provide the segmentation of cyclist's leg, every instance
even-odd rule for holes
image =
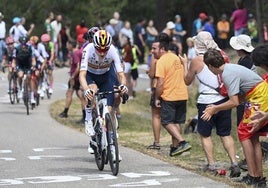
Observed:
[[[52,63],[48,66],[48,70],[49,84],[49,93],[52,94],[53,92],[54,77],[53,76],[54,63]]]

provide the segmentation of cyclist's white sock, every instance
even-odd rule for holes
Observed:
[[[91,121],[92,119],[92,109],[90,107],[86,106],[85,109],[86,115],[85,120],[87,121]]]
[[[31,95],[31,99],[34,99],[34,92],[32,90]]]

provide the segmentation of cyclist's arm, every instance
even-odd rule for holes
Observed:
[[[126,85],[126,80],[124,72],[118,72],[118,77],[121,84],[122,85]]]
[[[86,79],[87,70],[80,70],[79,77],[80,84],[82,87],[85,92],[88,88],[89,89]]]

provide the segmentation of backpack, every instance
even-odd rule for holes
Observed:
[[[205,83],[198,78],[198,75],[197,78],[199,81],[199,82],[208,87],[217,91],[221,96],[226,97],[228,96],[228,93],[226,87],[223,82],[222,79],[222,75],[218,74],[217,77],[218,78],[219,86],[216,88],[215,88],[210,85]],[[229,59],[226,53],[222,50],[220,50],[220,52],[223,57],[225,63],[230,63]]]

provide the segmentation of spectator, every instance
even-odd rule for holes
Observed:
[[[149,65],[149,69],[147,73],[150,78],[151,82],[150,81],[151,91],[151,95],[150,104],[151,108],[152,124],[153,134],[154,138],[154,142],[150,145],[147,148],[147,149],[160,150],[160,139],[161,123],[160,112],[160,108],[155,106],[155,99],[156,84],[157,80],[155,76],[156,64],[157,58],[156,60],[153,56]]]
[[[203,26],[204,22],[207,18],[207,15],[206,14],[202,12],[203,13],[200,13],[198,18],[193,21],[192,32],[192,36],[196,36],[201,30],[202,32],[204,28]]]
[[[6,29],[6,25],[4,20],[3,22],[4,15],[0,12],[0,64],[1,62],[0,67],[3,66],[2,63],[3,49],[5,49],[6,44],[5,46]]]
[[[146,45],[145,43],[146,35],[146,31],[144,27],[146,20],[142,18],[138,20],[138,22],[135,27],[134,32],[134,42],[137,46],[140,52],[140,54],[138,54],[139,63],[142,64],[144,63],[145,46]]]
[[[65,26],[64,25],[60,31],[59,37],[61,38],[59,38],[60,40],[61,45],[62,43],[60,51],[62,52],[62,57],[61,57],[62,59],[60,60],[64,63],[61,65],[69,67],[67,66],[69,66],[68,57],[68,52],[69,50],[67,48],[67,43],[68,41],[72,42],[76,41],[71,37],[70,28],[71,30],[71,21],[69,20],[67,20]],[[83,37],[83,34],[82,35]]]
[[[164,28],[162,32],[167,34],[169,37],[170,41],[172,41],[172,42],[176,40],[173,38],[173,32],[175,28],[175,25],[173,21],[170,21],[166,23],[166,27]]]
[[[266,126],[253,127],[249,124],[251,115],[252,116],[258,111],[268,112],[268,107],[267,103],[268,99],[268,84],[267,80],[263,80],[258,74],[240,65],[232,64],[225,64],[223,57],[218,51],[211,49],[204,54],[204,61],[212,72],[215,74],[222,74],[222,78],[228,92],[229,100],[224,103],[217,105],[210,105],[203,111],[202,120],[208,121],[211,119],[212,115],[218,113],[223,110],[227,110],[237,106],[240,100],[238,94],[243,95],[242,99],[246,100],[243,118],[238,127],[237,131],[240,142],[241,143],[248,167],[248,174],[240,180],[248,185],[252,185],[255,187],[266,187],[266,179],[263,175],[261,145],[259,140],[259,136],[266,136],[268,131]],[[266,58],[265,56],[261,56],[260,59]]]
[[[67,44],[68,51],[69,50],[72,61],[70,67],[70,75],[68,83],[68,89],[66,92],[66,96],[65,107],[63,112],[59,114],[59,117],[63,118],[67,118],[68,116],[68,112],[72,102],[72,96],[75,90],[77,96],[80,100],[81,102],[81,106],[83,117],[82,117],[80,122],[78,122],[82,124],[84,123],[85,115],[85,110],[84,108],[86,104],[84,100],[83,93],[80,87],[79,79],[80,63],[82,56],[82,52],[81,48],[83,44],[85,41],[82,34],[81,34],[77,37],[78,39],[77,43],[70,40]],[[78,48],[75,47],[78,43]]]
[[[187,33],[183,28],[182,24],[181,23],[181,17],[180,15],[176,15],[175,18],[175,28],[173,32],[175,38],[175,42],[179,49],[179,54],[182,54],[183,50],[182,44],[183,40],[183,38],[186,34]]]
[[[75,30],[77,41],[78,39],[78,37],[81,33],[83,35],[88,31],[88,27],[86,27],[86,23],[84,18],[83,17],[80,21],[80,24],[76,25]]]
[[[51,22],[52,22],[54,18],[54,14],[53,12],[49,12],[48,15],[48,17],[46,19],[44,24],[45,28],[45,32],[50,35],[51,38],[53,38],[54,32],[53,27],[52,29]]]
[[[187,45],[188,49],[187,51],[188,67],[189,67],[191,62],[194,57],[196,57],[196,54],[194,46],[194,39],[192,37],[188,37],[186,40]]]
[[[221,19],[217,22],[218,42],[220,48],[222,49],[226,49],[228,46],[228,34],[230,30],[230,23],[228,22],[226,14],[222,14]]]
[[[209,32],[214,39],[215,39],[216,33],[215,35],[214,22],[214,17],[210,16],[209,15],[208,20],[204,25],[204,31],[205,31]]]
[[[234,25],[234,36],[237,36],[241,34],[246,34],[247,30],[248,12],[246,8],[244,8],[243,0],[238,0],[236,1],[235,2],[236,10],[234,11],[233,12],[231,17],[230,20]]]
[[[12,21],[14,25],[10,28],[9,33],[10,36],[13,37],[14,40],[16,44],[19,44],[19,38],[22,37],[26,37],[30,35],[34,27],[34,25],[31,25],[31,26],[28,32],[21,24],[21,18],[17,17],[14,17]],[[15,46],[16,48],[16,45]]]
[[[122,47],[126,44],[127,40],[128,37],[130,40],[131,45],[135,44],[134,43],[133,34],[133,32],[131,28],[131,23],[129,21],[125,21],[124,26],[120,31],[119,34],[119,38],[120,46]]]
[[[252,42],[258,43],[258,33],[257,22],[252,13],[249,13],[248,16],[248,24],[247,22],[249,35],[251,38]]]
[[[117,20],[113,18],[109,20],[109,23],[105,28],[106,31],[109,32],[112,37],[116,36],[115,26],[117,25],[118,21],[119,20]]]
[[[244,34],[240,34],[242,35],[234,36],[230,39],[230,44],[232,48],[236,50],[238,56],[240,57],[237,64],[238,64],[247,68],[250,69],[256,73],[257,73],[256,67],[253,63],[250,56],[251,53],[254,49],[251,43],[251,40],[249,36]],[[240,122],[242,119],[244,111],[245,104],[246,103],[242,102],[237,106],[237,127],[240,123]]]
[[[133,88],[131,78],[131,68],[133,64],[134,58],[133,60],[132,47],[130,40],[131,39],[127,37],[127,41],[126,43],[123,47],[122,54],[122,59],[124,63],[124,71],[126,79],[126,85],[128,89],[129,99],[133,99]]]
[[[199,134],[201,139],[201,143],[207,159],[208,164],[205,166],[204,171],[213,172],[216,170],[215,161],[213,155],[213,144],[211,136],[212,129],[216,127],[216,132],[218,136],[220,136],[223,145],[230,159],[231,164],[230,171],[231,169],[230,177],[239,177],[241,173],[236,161],[235,152],[235,148],[234,141],[231,135],[231,110],[220,111],[212,117],[211,121],[207,122],[201,118],[204,110],[209,106],[215,104],[221,104],[228,101],[228,97],[221,96],[214,88],[217,88],[219,84],[218,77],[211,72],[208,68],[203,61],[203,54],[209,49],[215,49],[220,52],[221,51],[218,46],[213,39],[210,33],[205,31],[200,31],[194,40],[195,48],[197,55],[192,61],[188,70],[187,66],[187,60],[186,56],[182,57],[184,68],[184,80],[186,85],[190,85],[196,77],[199,82],[198,90],[199,94],[197,101],[198,115],[198,124],[197,131]]]
[[[182,154],[182,153],[191,149],[191,145],[182,137],[180,124],[185,123],[186,113],[186,105],[188,98],[187,86],[185,84],[183,78],[183,69],[182,64],[179,57],[173,53],[168,51],[169,43],[170,43],[169,36],[165,33],[161,33],[157,39],[153,44],[152,48],[152,52],[153,56],[157,59],[156,69],[156,73],[155,75],[157,79],[156,87],[155,102],[156,107],[161,107],[160,111],[161,117],[161,123],[168,132],[172,137],[172,143],[170,151],[170,156],[174,156]],[[178,69],[174,69],[175,66]],[[178,84],[173,84],[176,82]]]
[[[120,16],[119,12],[114,12],[113,17],[116,21],[117,19],[117,23],[114,28],[115,32],[115,35],[118,37],[120,31],[123,27],[124,24],[122,20],[120,20]]]
[[[56,18],[57,19],[51,22],[51,26],[53,30],[53,35],[52,39],[51,39],[54,44],[54,45],[56,56],[54,56],[60,60],[62,55],[62,53],[60,53],[60,49],[62,48],[62,44],[60,40],[60,32],[62,28],[62,15],[60,14],[58,14]],[[59,66],[61,66],[62,62],[60,62]]]
[[[149,50],[147,61],[147,62],[151,62],[152,56],[152,54],[150,52],[152,47],[152,43],[154,42],[157,35],[158,35],[158,31],[157,30],[154,26],[154,22],[153,20],[149,20],[148,24],[146,28],[146,32],[147,38],[146,36],[146,41],[145,41],[147,46]]]

